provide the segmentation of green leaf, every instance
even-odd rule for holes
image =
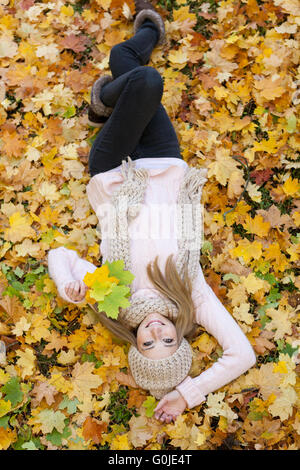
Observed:
[[[38,449],[35,445],[33,441],[32,440],[27,442],[25,442],[22,446],[21,445],[22,449],[29,450],[38,450]]]
[[[0,427],[3,427],[4,429],[8,429],[7,428],[9,425],[8,420],[9,422],[10,416],[4,416],[0,418]]]
[[[2,393],[6,395],[3,399],[8,400],[11,402],[13,408],[15,406],[22,401],[23,397],[23,393],[21,389],[18,377],[12,377],[1,389]]]
[[[130,303],[126,296],[130,291],[130,288],[125,286],[112,285],[112,292],[104,298],[104,300],[98,303],[99,310],[105,312],[107,316],[112,318],[117,319],[119,312],[119,307],[125,308],[130,306]]]
[[[46,435],[47,440],[51,442],[53,445],[57,446],[61,446],[62,444],[62,439],[67,439],[72,433],[68,426],[66,425],[62,433],[60,433],[55,429],[49,434]]]
[[[89,295],[97,301],[103,301],[105,297],[106,296],[112,292],[112,287],[117,284],[114,284],[116,283],[95,281],[90,289]]]
[[[63,115],[64,118],[68,118],[73,117],[76,113],[76,109],[74,105],[70,106],[72,107],[69,107]]]
[[[106,261],[104,264],[108,266],[109,270],[110,276],[116,277],[120,281],[118,285],[127,285],[131,283],[135,277],[129,270],[124,270],[124,260],[119,260],[111,262]]]
[[[224,281],[231,280],[232,280],[236,283],[238,283],[240,280],[240,276],[237,275],[233,273],[228,273],[224,275],[223,278]]]
[[[292,114],[288,117],[287,122],[287,128],[286,126],[287,132],[291,133],[295,132],[297,125],[297,119],[295,115],[293,114]]]
[[[18,266],[17,266],[14,271],[15,275],[20,278],[24,275],[24,271]]]
[[[288,354],[291,357],[297,351],[299,347],[298,346],[294,348],[292,347],[290,343],[285,343],[284,340],[280,339],[278,340],[277,341],[278,347],[277,349],[284,354]]]
[[[50,409],[43,409],[37,416],[39,421],[42,425],[41,429],[43,433],[52,433],[53,429],[56,428],[58,432],[63,432],[65,425],[64,421],[66,417],[65,416],[64,414],[59,411],[55,412],[54,410]]]
[[[211,252],[213,250],[213,246],[211,242],[207,240],[205,240],[202,245],[201,250],[203,252]]]
[[[77,410],[77,406],[80,402],[76,397],[74,400],[70,400],[67,396],[65,396],[62,401],[59,405],[58,409],[67,409],[69,415],[70,414],[74,414]]]
[[[146,416],[148,417],[152,417],[154,413],[154,409],[155,409],[157,403],[156,399],[152,396],[148,396],[146,400],[143,402],[143,406],[146,410]]]

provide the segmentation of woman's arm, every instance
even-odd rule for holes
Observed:
[[[65,300],[72,303],[80,303],[84,300],[75,301],[66,293],[71,291],[68,286],[75,281],[80,281],[74,284],[75,287],[80,282],[82,282],[86,272],[93,273],[97,268],[91,263],[79,257],[77,253],[73,250],[68,249],[64,247],[61,247],[49,250],[48,255],[48,271],[50,276],[56,284],[59,295]]]
[[[256,356],[250,343],[240,327],[220,301],[211,288],[206,282],[200,266],[199,274],[197,278],[196,288],[193,294],[193,298],[195,306],[195,316],[197,323],[204,327],[208,333],[214,336],[223,349],[223,355],[212,366],[195,378],[188,377],[179,385],[176,388],[185,400],[189,408],[196,406],[205,400],[206,395],[224,386],[244,373],[256,363]]]

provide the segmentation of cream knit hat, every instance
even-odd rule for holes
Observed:
[[[192,364],[192,350],[187,340],[183,338],[179,347],[175,352],[175,353],[165,358],[156,360],[147,358],[140,353],[136,347],[132,346],[129,348],[128,359],[130,369],[136,383],[142,388],[150,391],[150,392],[155,398],[160,399],[183,381],[188,374]]]

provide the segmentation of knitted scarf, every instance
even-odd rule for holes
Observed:
[[[186,171],[180,186],[177,201],[177,209],[178,251],[176,259],[176,267],[182,279],[185,267],[192,282],[197,275],[199,267],[201,246],[203,238],[203,222],[201,202],[202,188],[207,179],[206,177],[207,169],[203,168],[188,167]],[[109,262],[120,259],[124,260],[124,269],[131,270],[130,247],[130,241],[128,231],[128,225],[139,213],[143,204],[149,175],[145,168],[136,169],[132,160],[128,155],[128,162],[122,161],[121,171],[124,179],[117,191],[113,195],[111,201],[118,216],[112,221],[112,235],[108,241],[108,253],[107,258]],[[148,314],[157,312],[174,321],[177,316],[178,309],[174,302],[158,293],[156,298],[146,298],[136,295],[130,299],[131,305],[125,309],[120,309],[118,320],[130,327],[135,328],[146,318]]]

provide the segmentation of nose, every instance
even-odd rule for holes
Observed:
[[[161,335],[161,333],[163,325],[159,325],[155,324],[156,325],[151,326],[151,330],[150,330],[152,335],[155,340],[159,338]]]

